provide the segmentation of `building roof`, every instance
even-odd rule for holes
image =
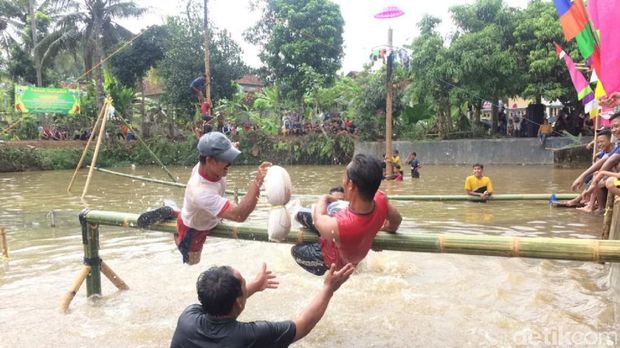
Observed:
[[[257,76],[252,74],[248,74],[243,76],[237,81],[240,85],[251,86],[257,86],[261,87],[264,86],[264,82]]]

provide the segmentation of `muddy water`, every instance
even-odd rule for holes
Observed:
[[[74,300],[69,315],[59,314],[57,309],[64,294],[79,271],[83,255],[77,213],[84,207],[137,213],[168,198],[182,202],[182,189],[140,182],[96,172],[85,202],[78,197],[85,178],[76,181],[74,194],[64,193],[71,171],[0,174],[0,225],[7,227],[11,258],[0,262],[0,347],[167,347],[181,312],[187,305],[196,302],[194,283],[200,272],[212,264],[230,264],[249,278],[264,260],[280,279],[280,289],[260,293],[251,298],[240,320],[294,318],[321,286],[321,279],[302,271],[289,257],[289,246],[208,238],[200,266],[184,266],[169,234],[101,226],[101,257],[129,284],[131,291],[119,292],[104,278],[102,299],[87,301],[84,286]],[[589,343],[600,346],[619,345],[620,325],[614,318],[614,297],[609,281],[609,266],[586,263],[383,251],[370,254],[353,277],[336,293],[322,322],[296,347],[361,347],[577,345]],[[553,209],[543,202],[493,202],[486,204],[463,202],[395,202],[405,218],[403,228],[428,233],[454,232],[470,234],[597,238],[602,219],[566,209]],[[487,167],[497,193],[565,192],[577,172],[546,167]],[[462,166],[430,166],[422,168],[422,179],[383,183],[382,188],[390,194],[462,194],[463,181],[471,168]],[[343,167],[288,166],[297,194],[319,194],[340,183]],[[245,188],[254,167],[232,167],[229,176],[229,187]],[[263,201],[247,223],[266,226],[268,207]],[[165,174],[157,168],[124,168],[120,171],[166,179]],[[185,182],[191,169],[178,167],[171,170]],[[49,227],[51,209],[55,217],[56,228]]]

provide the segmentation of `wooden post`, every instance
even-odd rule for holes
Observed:
[[[389,160],[386,164],[386,176],[388,177],[393,174],[393,169],[391,161],[392,155],[392,114],[393,108],[392,101],[393,97],[392,68],[393,68],[392,59],[390,59],[392,48],[392,28],[389,28],[388,33],[388,46],[389,48],[386,73],[387,77],[386,87],[387,91],[386,98],[386,126],[385,155]]]
[[[89,209],[84,209],[79,216],[82,229],[82,239],[84,250],[84,263],[91,268],[91,271],[86,279],[87,285],[87,296],[89,297],[96,294],[101,296],[101,260],[99,257],[99,225],[91,223],[85,220],[89,212]]]
[[[97,141],[88,175],[86,181],[81,198],[84,198],[87,192],[97,159],[102,140],[105,136],[105,127],[107,118],[108,110],[110,106],[110,100],[106,98],[103,108],[103,114],[101,124]]]
[[[9,258],[8,247],[5,229],[2,225],[2,227],[0,227],[0,237],[2,244],[2,254],[5,258]]]
[[[594,129],[593,146],[592,162],[593,164],[596,160],[597,150],[597,140],[596,142],[598,129],[599,121],[599,119],[598,115],[595,119]],[[587,114],[586,117],[588,117]]]
[[[208,19],[208,0],[204,0],[204,16],[203,20],[204,32],[204,38],[205,60],[204,58],[205,66],[205,98],[211,107],[213,106],[211,99],[211,83],[210,60],[209,42]]]
[[[90,266],[84,265],[71,287],[64,297],[60,308],[61,312],[66,313],[68,310],[69,306],[73,299],[76,295],[85,279],[89,274],[91,270]]]
[[[101,261],[101,272],[120,290],[129,290],[129,288],[125,282],[103,261]]]
[[[84,150],[79,161],[71,180],[67,188],[67,192],[70,192],[72,186],[80,169],[87,154],[90,145],[95,135],[97,130],[100,125],[102,117],[105,117],[103,112],[105,108],[102,108],[96,120]]]
[[[608,240],[610,236],[614,206],[615,196],[612,192],[608,192],[607,195],[606,205],[604,215],[604,219],[603,230],[601,238],[603,240]]]
[[[54,210],[51,210],[49,214],[50,216],[50,227],[55,228],[56,226],[55,215]]]

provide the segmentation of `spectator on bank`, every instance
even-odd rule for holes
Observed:
[[[539,126],[538,133],[538,137],[540,145],[544,147],[547,137],[551,135],[553,130],[547,119],[544,119],[542,124]]]

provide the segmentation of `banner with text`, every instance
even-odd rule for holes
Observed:
[[[23,86],[15,85],[15,111],[26,113],[48,113],[75,114],[80,112],[80,91],[76,89],[50,88]]]

